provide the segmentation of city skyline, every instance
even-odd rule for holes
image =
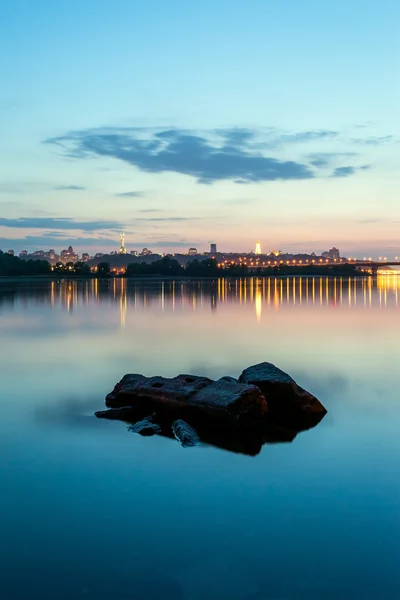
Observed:
[[[321,6],[316,0],[267,3],[253,0],[251,10],[242,3],[204,1],[200,10],[181,1],[144,3],[120,0],[107,6],[71,1],[67,12],[59,2],[27,3],[6,1],[0,47],[7,59],[0,68],[3,84],[0,99],[0,249],[75,248],[79,253],[119,249],[118,233],[124,229],[127,249],[149,248],[160,253],[187,251],[191,246],[206,252],[212,239],[227,253],[231,247],[247,253],[259,239],[263,248],[281,248],[289,252],[321,252],[334,244],[346,256],[398,256],[400,214],[398,161],[399,133],[397,64],[399,4],[389,0],[384,11],[357,0]]]

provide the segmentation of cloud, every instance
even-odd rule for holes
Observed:
[[[67,191],[65,190],[74,191],[81,191],[86,189],[86,188],[81,186],[75,185],[61,185],[63,186],[58,186],[54,188],[53,189],[57,191]]]
[[[110,250],[116,248],[117,244],[115,240],[107,237],[75,237],[71,238],[67,237],[63,238],[56,236],[46,234],[42,236],[25,236],[21,238],[0,238],[0,248],[27,249],[44,249],[49,248],[75,246],[92,247],[96,247],[107,244],[110,248]]]
[[[149,213],[162,212],[162,210],[160,209],[144,209],[137,211],[140,213]]]
[[[353,138],[352,137],[351,142],[363,145],[367,145],[376,146],[389,143],[394,142],[396,139],[394,135],[387,135],[385,136],[377,136],[365,138]]]
[[[261,133],[235,129],[199,134],[191,131],[175,129],[167,129],[159,131],[131,128],[106,128],[70,132],[64,136],[50,139],[46,141],[61,146],[66,154],[78,158],[97,156],[116,158],[128,163],[144,172],[153,173],[173,172],[194,177],[201,183],[211,183],[224,180],[238,180],[242,182],[259,182],[283,180],[296,180],[313,179],[317,174],[307,165],[293,160],[282,160],[268,156],[261,152],[259,142],[255,143],[253,139]],[[279,142],[308,141],[332,136],[336,132],[307,132],[276,136],[266,140],[268,145],[275,145]]]
[[[187,221],[200,220],[203,218],[201,217],[159,217],[155,218],[152,217],[148,218],[139,218],[135,219],[135,223],[137,221],[162,222],[167,221],[176,222]],[[213,219],[219,218],[217,217],[213,217]]]
[[[335,169],[332,175],[332,177],[346,177],[354,174],[356,169],[354,167],[350,166],[342,166],[344,167],[339,167]]]
[[[185,240],[179,241],[170,241],[172,240],[165,241],[161,240],[153,241],[149,241],[143,242],[136,242],[133,244],[129,244],[129,246],[139,247],[158,248],[182,248],[197,247],[201,245],[201,242],[189,242]]]
[[[354,152],[319,152],[306,155],[312,165],[316,167],[323,167],[328,165],[332,162],[338,159],[358,157],[358,153]]]
[[[118,197],[141,197],[144,195],[143,192],[135,191],[129,191],[131,192],[126,192],[114,194]]]
[[[121,224],[114,221],[104,221],[100,220],[94,221],[77,221],[71,218],[33,217],[35,218],[15,218],[17,219],[0,218],[0,226],[11,228],[23,228],[48,229],[75,230],[92,231],[116,228],[121,228]]]

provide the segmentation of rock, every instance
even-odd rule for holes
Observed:
[[[224,376],[220,378],[219,377],[218,381],[224,381],[234,383],[238,383],[238,380],[230,376]]]
[[[129,427],[128,430],[134,433],[138,433],[144,436],[151,436],[155,434],[161,433],[161,429],[160,425],[152,422],[152,416],[137,422]]]
[[[172,430],[176,439],[180,442],[183,447],[191,447],[197,445],[200,441],[196,431],[193,427],[181,419],[178,419],[172,423]]]
[[[250,367],[244,370],[239,378],[240,382],[257,386],[265,396],[271,415],[276,415],[283,416],[288,418],[293,417],[298,418],[302,417],[319,421],[325,415],[327,411],[317,398],[302,388],[286,373],[271,363],[264,362]]]
[[[260,389],[253,385],[231,381],[213,381],[205,377],[200,377],[189,375],[180,375],[174,378],[152,377],[148,378],[141,375],[126,375],[106,398],[107,407],[118,408],[129,406],[138,410],[145,409],[149,412],[156,412],[162,416],[169,411],[177,414],[173,420],[192,414],[197,415],[201,414],[206,418],[212,417],[216,419],[229,420],[239,426],[247,426],[260,422],[267,411],[267,403]]]

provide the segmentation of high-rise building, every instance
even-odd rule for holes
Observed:
[[[262,253],[261,249],[261,245],[260,241],[257,241],[256,244],[254,254],[259,255]]]
[[[334,247],[326,251],[322,252],[321,256],[325,258],[333,259],[337,259],[340,258],[340,250]]]
[[[215,243],[211,243],[210,246],[210,253],[212,254],[216,254],[217,252],[217,244]]]
[[[61,252],[60,259],[64,264],[70,262],[77,262],[79,257],[78,256],[74,251],[72,247],[73,246],[69,246],[67,250],[64,250]]]

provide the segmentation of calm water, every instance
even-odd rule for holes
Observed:
[[[376,280],[306,279],[197,282],[151,282],[117,281],[0,283],[0,371],[1,381],[0,462],[0,596],[6,600],[133,599],[240,600],[333,598],[400,599],[400,526],[399,522],[400,380],[399,308],[400,278],[388,277]],[[244,367],[265,360],[276,363],[319,398],[330,412],[316,428],[299,434],[292,443],[266,445],[258,456],[252,457],[206,446],[184,449],[175,441],[160,437],[145,438],[128,432],[125,423],[97,420],[92,412],[103,408],[105,395],[127,371],[170,376],[183,372],[211,376],[238,375]]]

